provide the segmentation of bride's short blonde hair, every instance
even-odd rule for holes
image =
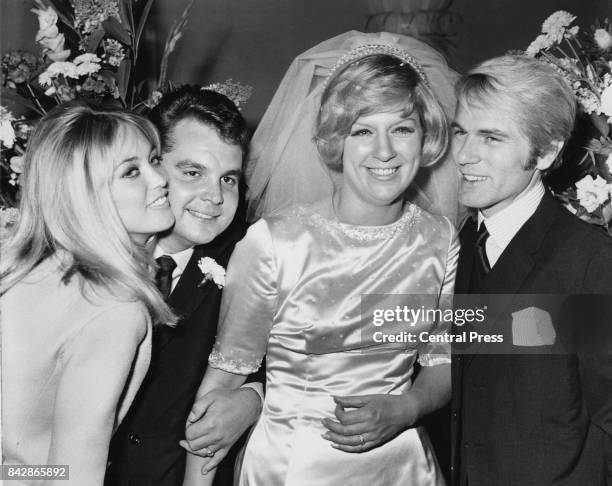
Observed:
[[[121,300],[140,300],[146,305],[155,322],[174,322],[175,318],[157,291],[151,277],[152,261],[147,251],[132,242],[115,206],[110,187],[116,163],[125,138],[137,134],[143,136],[160,152],[159,136],[153,124],[145,118],[133,113],[116,110],[99,110],[76,102],[61,105],[52,110],[40,120],[30,138],[25,156],[19,220],[10,239],[6,244],[1,265],[1,294],[22,279],[40,262],[55,254],[60,254],[65,264],[64,281],[78,277],[83,294],[109,294]]]
[[[352,126],[359,117],[376,113],[401,111],[408,115],[414,112],[418,114],[424,133],[422,149],[422,167],[434,164],[444,156],[447,150],[449,141],[449,125],[444,111],[426,82],[413,67],[399,58],[386,54],[374,54],[353,61],[333,74],[322,94],[320,109],[316,119],[314,140],[322,160],[332,169],[341,170],[344,141],[349,134]]]

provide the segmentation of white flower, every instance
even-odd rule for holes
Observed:
[[[99,64],[95,63],[81,63],[83,64],[79,64],[76,68],[76,71],[78,76],[89,75],[99,71],[101,67],[100,66]]]
[[[77,65],[85,63],[98,63],[100,62],[100,58],[96,55],[92,53],[86,53],[78,56],[74,58],[73,63]]]
[[[580,77],[582,75],[582,71],[577,67],[577,60],[570,58],[559,58],[557,61],[559,66],[562,68],[562,71],[566,71],[562,74],[566,75],[566,73],[572,74]],[[571,80],[568,77],[568,79],[574,88],[580,87],[580,82]]]
[[[12,148],[14,144],[15,140],[15,133],[11,121],[7,119],[2,119],[0,122],[0,142],[7,148]]]
[[[113,39],[106,39],[103,44],[104,52],[103,56],[107,63],[117,68],[125,57],[125,51],[121,43]]]
[[[238,81],[234,81],[231,77],[222,83],[214,83],[201,88],[203,90],[211,90],[221,94],[227,97],[235,104],[238,109],[240,109],[241,105],[247,102],[251,96],[253,91],[252,87],[248,85],[244,85]]]
[[[604,90],[601,95],[601,103],[599,108],[599,112],[604,114],[608,116],[608,117],[612,117],[612,82]]]
[[[39,82],[42,86],[46,87],[51,85],[53,79],[60,75],[76,79],[79,75],[77,72],[77,67],[74,63],[70,62],[55,62],[50,64],[44,72],[39,75]]]
[[[0,142],[7,148],[12,148],[14,144],[16,138],[12,122],[16,120],[12,113],[8,109],[1,105],[0,106]]]
[[[568,37],[575,36],[578,34],[579,30],[579,26],[575,26],[567,30],[565,37]]]
[[[0,228],[5,229],[10,226],[17,222],[19,217],[19,212],[17,208],[11,207],[0,207]]]
[[[594,33],[594,39],[598,46],[602,50],[607,50],[612,48],[612,35],[606,30],[602,28],[597,28]]]
[[[606,161],[607,166],[610,174],[612,175],[612,152],[611,152],[608,157]]]
[[[100,27],[100,24],[109,17],[114,17],[120,21],[118,4],[116,0],[72,0],[71,2],[74,9],[75,19],[75,26],[79,28],[85,35],[90,34]]]
[[[144,104],[150,109],[155,107],[161,100],[163,96],[163,95],[160,91],[156,90],[154,90],[147,99]]]
[[[17,174],[19,174],[23,173],[25,157],[23,153],[20,155],[16,155],[10,158],[10,167],[11,171]]]
[[[49,51],[46,53],[47,57],[52,61],[57,62],[61,62],[67,60],[71,53],[72,52],[68,49],[63,49],[65,50]]]
[[[2,105],[0,105],[0,120],[5,120],[12,121],[17,120],[9,109]]]
[[[204,278],[200,284],[201,285],[210,280],[212,280],[221,290],[225,285],[225,281],[226,273],[224,268],[220,265],[213,259],[209,257],[204,257],[199,260],[198,265],[201,271],[204,275]]]
[[[566,11],[560,10],[550,15],[544,22],[542,26],[542,32],[549,35],[555,42],[561,42],[565,33],[566,29],[576,18],[575,16]]]
[[[550,47],[554,43],[550,36],[546,35],[547,34],[542,34],[537,37],[528,47],[526,51],[526,55],[530,57],[534,57],[541,51]]]
[[[51,60],[57,62],[64,61],[70,56],[70,50],[64,48],[65,39],[63,34],[60,34],[56,24],[58,19],[57,13],[52,7],[48,7],[40,2],[36,2],[40,8],[31,10],[38,16],[39,24],[39,30],[36,35],[35,39],[43,48],[43,53],[48,56]]]
[[[100,71],[100,66],[98,63],[102,60],[94,54],[90,53],[86,53],[78,56],[72,61],[76,67],[76,72],[78,76],[88,75]]]
[[[38,16],[39,26],[39,32],[36,39],[38,41],[39,39],[40,31],[48,31],[53,29],[53,28],[57,29],[56,25],[58,18],[57,14],[53,8],[38,2],[39,8],[30,10]]]
[[[604,178],[598,175],[595,179],[592,176],[588,175],[575,184],[577,191],[577,196],[582,206],[590,213],[594,211],[602,204],[607,201],[610,195],[610,189]]]
[[[45,51],[53,51],[53,52],[62,50],[64,46],[65,39],[63,34],[56,33],[56,35],[42,37],[37,39],[38,43],[43,47]]]
[[[596,95],[591,91],[585,88],[577,88],[576,91],[576,95],[580,104],[581,104],[587,114],[590,114],[595,112],[599,112],[600,108],[600,103]]]

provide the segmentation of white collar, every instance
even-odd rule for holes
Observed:
[[[508,206],[490,217],[485,217],[480,210],[478,213],[478,228],[484,220],[490,236],[501,250],[505,249],[516,234],[525,223],[535,212],[541,200],[545,193],[543,182],[539,181],[531,187],[526,189]]]
[[[173,258],[181,274],[183,273],[194,251],[193,247],[191,247],[176,253],[169,253],[163,250],[163,249],[158,242],[154,250],[153,257],[156,258],[163,255],[167,255]]]

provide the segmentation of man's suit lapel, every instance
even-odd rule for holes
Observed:
[[[470,289],[470,292],[486,294],[492,298],[492,305],[488,305],[487,319],[479,329],[480,334],[494,334],[493,330],[500,321],[500,317],[504,315],[504,311],[511,305],[514,299],[508,296],[518,294],[527,283],[537,261],[544,250],[542,246],[546,236],[559,211],[559,206],[547,191],[535,212],[520,229],[506,248],[492,269],[483,281],[481,289]],[[475,345],[472,351],[476,354],[480,345]],[[467,363],[472,360],[468,358]],[[474,354],[470,354],[472,359]]]
[[[559,211],[559,207],[552,196],[546,192],[535,212],[519,230],[500,257],[485,281],[483,288],[486,292],[514,294],[520,290],[536,263],[544,240]]]
[[[182,323],[187,320],[211,292],[219,291],[214,283],[209,281],[201,285],[204,276],[198,266],[200,258],[208,257],[213,258],[220,266],[227,267],[230,251],[233,246],[244,234],[245,226],[235,220],[227,230],[208,244],[196,246],[188,263],[176,286],[168,299],[168,303],[179,317],[177,329],[165,328],[161,331],[158,340],[158,347],[163,347],[169,343],[176,334]]]
[[[191,316],[194,311],[200,304],[211,287],[206,284],[200,287],[199,285],[204,277],[201,272],[198,266],[198,260],[204,256],[201,247],[196,247],[187,265],[176,286],[173,290],[168,300],[170,306],[179,317],[178,327]],[[160,349],[167,345],[178,332],[176,328],[164,328],[159,331],[158,344]]]
[[[201,248],[196,248],[193,253],[188,263],[175,288],[169,297],[168,304],[178,313],[181,320],[187,319],[197,307],[201,301],[205,293],[204,287],[200,285],[204,277],[198,266],[199,260],[204,257],[203,252]]]
[[[469,291],[473,263],[476,251],[475,250],[477,235],[477,225],[475,217],[468,217],[460,231],[460,241],[462,250],[460,251],[455,285],[455,293],[461,294]]]

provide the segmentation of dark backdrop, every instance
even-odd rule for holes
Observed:
[[[171,61],[169,77],[177,82],[205,84],[232,78],[254,87],[254,95],[243,111],[251,126],[255,126],[262,115],[287,67],[296,55],[321,41],[351,29],[363,30],[372,0],[196,0],[182,39]],[[451,9],[459,15],[461,22],[456,24],[457,48],[450,58],[450,64],[460,71],[481,60],[501,54],[510,49],[525,48],[538,33],[542,22],[553,11],[561,9],[567,10],[578,16],[581,27],[588,27],[597,18],[612,17],[612,0],[454,0]],[[1,0],[1,16],[0,24],[2,53],[14,48],[35,50],[34,37],[37,27],[36,17],[29,12],[33,2],[29,0]],[[171,24],[182,10],[186,0],[157,0],[146,36],[146,45],[152,60],[157,58]],[[428,4],[427,0],[421,0],[420,5]],[[146,69],[155,69],[154,64]]]

